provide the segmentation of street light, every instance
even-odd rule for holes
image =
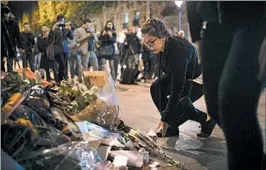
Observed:
[[[184,1],[175,1],[175,5],[177,6],[178,10],[178,30],[179,32],[182,28],[182,7],[181,9],[183,2]]]

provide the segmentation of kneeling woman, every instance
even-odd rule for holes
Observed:
[[[196,49],[187,40],[179,38],[176,36],[170,35],[166,26],[163,22],[157,19],[151,19],[143,24],[142,29],[144,44],[155,54],[159,55],[159,65],[164,74],[157,79],[151,86],[151,95],[154,103],[161,114],[161,122],[158,127],[161,131],[157,134],[161,136],[170,136],[179,135],[179,126],[188,120],[193,120],[199,122],[202,128],[198,136],[203,137],[209,137],[216,123],[211,120],[207,122],[207,114],[197,109],[191,104],[199,99],[203,94],[203,89],[201,84],[193,82],[193,79],[201,75],[201,68],[197,61]],[[182,98],[189,95],[191,102],[187,102]],[[191,87],[193,87],[191,91]]]

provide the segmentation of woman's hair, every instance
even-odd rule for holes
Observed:
[[[142,34],[148,34],[152,36],[160,38],[169,37],[170,35],[170,33],[165,23],[162,21],[158,19],[149,19],[149,20],[145,22],[142,26],[141,30]]]
[[[106,30],[107,29],[107,25],[110,21],[112,23],[113,27],[112,26],[112,31],[116,31],[115,30],[114,22],[112,20],[108,20],[105,25],[104,29]]]

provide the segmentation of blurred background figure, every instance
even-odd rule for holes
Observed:
[[[8,72],[14,71],[13,70],[13,61],[17,61],[16,59],[17,55],[16,48],[17,48],[21,49],[20,36],[20,32],[18,24],[13,15],[10,9],[7,5],[8,5],[8,1],[1,1],[1,71]],[[7,65],[7,69],[5,69],[5,62]]]
[[[35,70],[34,61],[33,48],[35,43],[34,39],[34,35],[31,32],[30,28],[30,24],[28,23],[24,23],[24,30],[21,34],[21,45],[22,43],[21,49],[20,51],[22,55],[23,67],[23,68],[27,68],[29,63],[29,65],[31,70],[33,73]]]
[[[38,36],[37,42],[37,46],[38,50],[41,54],[40,68],[45,70],[46,74],[46,79],[47,81],[51,81],[51,78],[49,69],[52,69],[53,71],[54,77],[58,74],[58,70],[57,63],[55,60],[51,60],[47,57],[46,50],[48,46],[49,46],[51,42],[48,37],[49,37],[49,30],[47,26],[48,25],[43,25],[41,29],[41,33],[42,32],[40,36]]]
[[[181,31],[178,31],[177,35],[178,37],[183,39],[184,37],[185,39],[185,34],[183,30],[179,30]]]
[[[66,54],[65,47],[66,46],[65,41],[68,39],[66,38],[73,39],[73,35],[72,35],[70,26],[66,26],[65,18],[64,15],[59,15],[58,14],[56,23],[53,26],[49,34],[49,41],[54,42],[54,50],[55,54],[54,58],[57,62],[59,66],[59,70],[57,75],[55,77],[56,82],[59,83],[63,80],[66,80],[67,78],[66,69],[66,62],[65,62],[67,59],[65,55]]]
[[[143,45],[142,58],[144,68],[143,72],[144,70],[144,78],[145,82],[150,83],[151,83],[152,76],[153,72],[152,64],[154,63],[152,63],[153,57],[156,55],[152,54],[152,53],[147,46]]]
[[[90,36],[88,40],[89,42],[88,48],[89,58],[89,66],[92,67],[93,71],[97,71],[99,69],[98,60],[98,59],[95,53],[95,44],[96,46],[95,42],[99,41],[98,38],[91,25],[93,24],[91,23],[90,22],[89,29],[88,27],[87,32],[92,34],[92,36]]]
[[[94,36],[92,34],[88,32],[87,31],[90,26],[91,22],[91,20],[87,18],[85,19],[84,19],[82,24],[79,28],[75,30],[75,43],[78,43],[75,45],[74,43],[74,46],[76,46],[78,47],[76,64],[77,72],[80,83],[81,82],[83,81],[82,79],[83,75],[83,71],[88,71],[89,57],[88,48],[89,50],[89,38]]]
[[[114,55],[115,57],[115,46],[117,35],[115,31],[115,29],[114,22],[110,20],[108,21],[107,21],[104,28],[101,32],[99,36],[98,51],[97,57],[99,58],[99,66],[100,70],[104,70],[106,65],[106,62],[107,60],[110,68],[110,72],[113,79],[115,82],[117,74],[115,70]]]
[[[140,59],[139,58],[141,50],[141,42],[134,29],[134,27],[128,27],[127,33],[126,34],[126,38],[124,44],[124,55],[121,61],[122,68],[121,69],[121,76],[120,81],[121,83],[132,84],[136,82],[139,72],[140,71],[139,68]]]

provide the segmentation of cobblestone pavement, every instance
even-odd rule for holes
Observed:
[[[189,170],[203,170],[207,169],[212,170],[226,170],[226,145],[224,137],[222,132],[220,128],[216,126],[212,135],[209,139],[200,139],[195,136],[199,131],[199,124],[193,121],[189,121],[180,126],[180,136],[178,140],[175,138],[158,139],[158,144],[165,148],[166,148],[166,153],[174,158],[179,161],[185,164],[185,168]],[[141,85],[118,85],[119,89],[120,89],[118,93],[119,98],[119,102],[121,110],[121,117],[125,122],[127,124],[132,127],[140,130],[146,132],[151,129],[155,129],[160,119],[159,114],[152,102],[149,92],[148,84],[143,84]],[[266,142],[265,134],[266,130],[265,117],[265,90],[261,97],[259,107],[259,118],[260,122],[264,135],[264,146],[266,146],[265,140]],[[203,97],[195,103],[196,107],[206,112],[204,97]]]

